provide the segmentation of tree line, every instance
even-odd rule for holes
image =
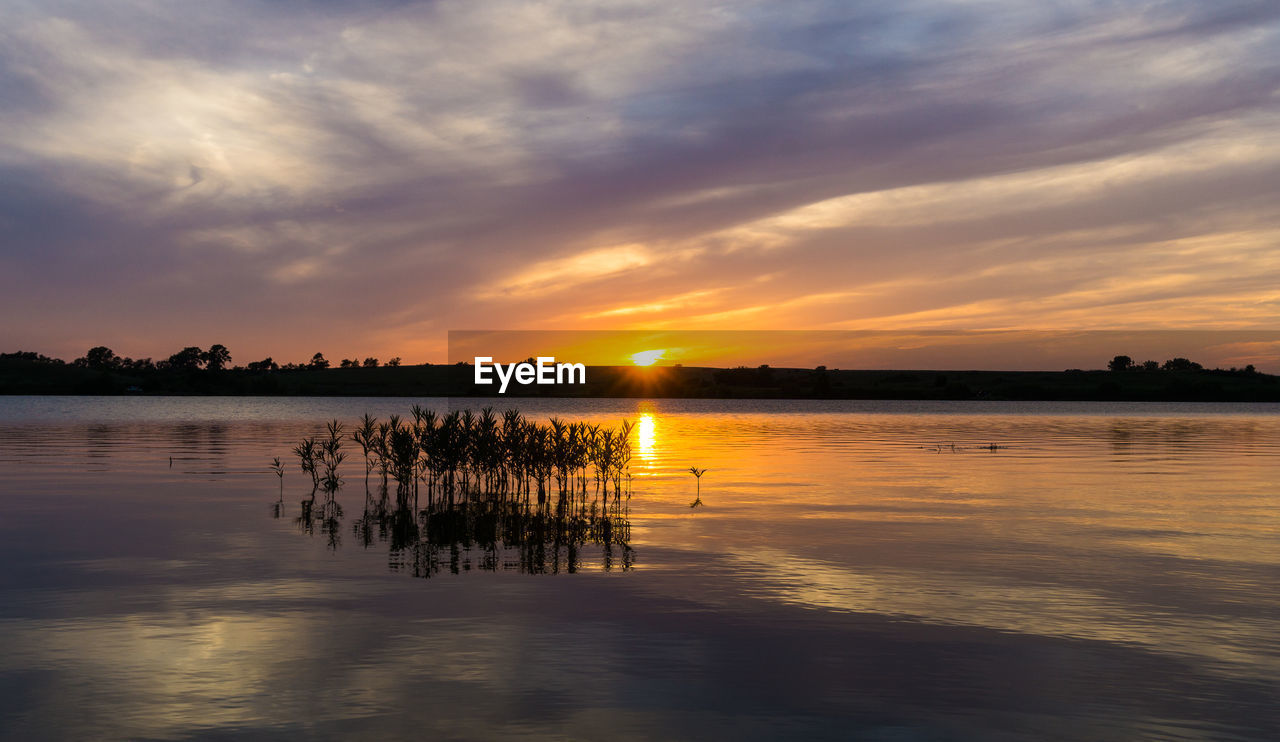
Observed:
[[[1162,364],[1153,360],[1147,360],[1141,363],[1136,363],[1132,357],[1127,355],[1116,355],[1107,365],[1108,370],[1115,372],[1121,372],[1142,371],[1146,372],[1165,371],[1200,371],[1204,369],[1203,364],[1180,357],[1165,360]],[[1255,374],[1257,369],[1250,363],[1242,369],[1231,367],[1228,371],[1232,373]],[[1220,373],[1223,369],[1214,369]]]
[[[133,372],[178,371],[188,372],[203,371],[216,373],[227,370],[255,372],[328,369],[332,364],[318,351],[308,362],[279,364],[270,357],[241,366],[231,366],[232,358],[230,351],[223,344],[215,344],[206,349],[190,345],[164,359],[154,360],[150,357],[137,359],[119,356],[109,347],[99,345],[89,349],[86,354],[70,362],[29,351],[10,353],[0,353],[0,359],[52,365],[65,365],[102,371]],[[338,368],[375,368],[380,366],[397,367],[401,365],[401,357],[393,357],[384,363],[375,357],[341,359]]]

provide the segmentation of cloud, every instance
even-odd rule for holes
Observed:
[[[653,259],[642,245],[625,245],[592,250],[562,258],[537,263],[501,283],[495,293],[499,295],[515,295],[526,297],[532,294],[554,291],[560,291],[578,286],[587,281],[615,275],[650,265]]]
[[[233,2],[181,9],[142,0],[107,5],[54,0],[0,5],[0,262],[6,314],[40,306],[40,321],[5,326],[0,346],[71,355],[100,342],[132,355],[158,355],[191,343],[222,342],[246,355],[302,358],[314,352],[439,356],[447,327],[614,326],[688,322],[721,326],[846,327],[878,322],[1011,325],[1275,324],[1276,267],[1264,258],[1280,220],[1273,207],[1280,181],[1280,8],[1273,3],[1164,1],[1032,6],[1007,0],[695,5],[685,3]]]

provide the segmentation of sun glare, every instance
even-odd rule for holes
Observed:
[[[638,366],[651,366],[661,359],[665,353],[667,349],[657,349],[653,350],[648,350],[635,353],[630,356],[634,364]]]

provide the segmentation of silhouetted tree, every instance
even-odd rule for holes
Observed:
[[[813,389],[814,393],[820,395],[830,392],[830,379],[825,365],[821,365],[816,367],[812,375],[813,381]]]
[[[272,357],[268,357],[263,360],[249,363],[247,367],[249,371],[259,372],[266,371],[274,371],[279,369],[278,365],[273,361]]]
[[[330,363],[324,358],[323,354],[318,352],[319,353],[314,354],[308,365],[309,368],[314,369],[329,369]]]
[[[342,359],[340,362],[340,368],[357,368],[359,365],[358,361],[354,359]]]
[[[203,359],[205,364],[205,368],[210,371],[221,371],[231,362],[231,355],[226,347],[220,344],[214,344],[203,355]]]
[[[387,361],[386,366],[397,367],[401,365],[401,357],[394,357]]]
[[[1202,370],[1202,365],[1198,363],[1185,358],[1178,357],[1166,361],[1163,366],[1164,370],[1169,371],[1179,371]]]
[[[1158,371],[1160,368],[1160,364],[1156,361],[1152,360],[1148,360],[1143,362],[1142,366],[1142,370],[1150,372],[1151,371]]]
[[[1133,360],[1130,356],[1124,355],[1116,355],[1108,364],[1108,369],[1114,372],[1118,372],[1131,370],[1134,366]]]
[[[192,370],[199,369],[204,361],[205,354],[201,348],[194,346],[189,346],[169,357],[168,362],[169,366],[176,369],[185,370]]]
[[[0,353],[0,361],[5,360],[9,360],[41,364],[65,365],[63,360],[46,356],[35,352],[25,351],[18,351],[10,353]]]
[[[370,368],[374,368],[379,366],[379,359],[371,357],[366,357],[363,361],[363,367]]]
[[[121,360],[112,350],[104,346],[98,346],[90,349],[83,358],[75,360],[72,364],[99,370],[110,370],[118,367]]]

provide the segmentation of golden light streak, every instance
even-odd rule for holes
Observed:
[[[656,424],[654,415],[647,413],[642,413],[638,419],[636,429],[637,451],[640,458],[647,462],[653,460],[656,441]]]

